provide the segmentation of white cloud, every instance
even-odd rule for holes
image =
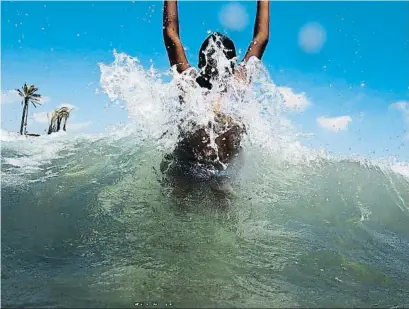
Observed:
[[[21,101],[21,99],[16,90],[8,90],[10,91],[2,92],[1,93],[1,104],[7,104],[16,103],[20,103]]]
[[[70,123],[68,120],[66,127],[68,132],[69,131],[78,131],[92,124],[92,122],[91,121],[78,123]]]
[[[409,102],[405,101],[399,101],[394,103],[389,107],[391,107],[401,111],[402,112],[404,116],[406,121],[409,123]]]
[[[70,110],[75,108],[77,110],[79,109],[75,106],[71,104],[67,103],[64,103],[60,105],[56,108],[66,107],[70,109]]]
[[[245,8],[241,4],[237,3],[231,3],[224,6],[219,13],[219,21],[225,28],[237,31],[239,31],[243,29],[247,26],[249,18],[248,14]]]
[[[393,108],[398,110],[401,111],[407,124],[409,125],[409,102],[407,101],[399,101],[390,105],[390,108]],[[404,137],[404,139],[409,140],[409,133],[406,133]]]
[[[33,113],[33,120],[38,123],[44,124],[48,124],[48,117],[46,112],[41,112],[37,113]]]
[[[324,28],[318,23],[306,23],[300,30],[298,37],[298,43],[300,47],[304,52],[309,53],[318,53],[323,46],[326,40],[326,32]]]
[[[322,127],[335,132],[338,132],[342,130],[347,130],[349,122],[352,122],[352,118],[350,116],[346,115],[345,116],[335,117],[318,117],[316,120],[318,124]]]
[[[47,103],[51,101],[51,98],[47,96],[42,96],[40,100],[40,103],[43,104]]]
[[[9,90],[5,92],[2,92],[1,95],[1,104],[6,104],[21,103],[21,98],[16,90]],[[51,98],[47,96],[42,96],[40,100],[41,105],[42,104],[47,103],[51,101]]]
[[[292,88],[281,86],[283,87],[278,87],[278,89],[282,96],[284,100],[284,103],[287,108],[299,111],[303,111],[304,110],[309,106],[311,105],[310,101],[309,101],[304,92],[300,93],[295,93],[292,89]]]

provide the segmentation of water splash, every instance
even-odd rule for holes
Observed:
[[[230,66],[230,60],[226,59],[219,48],[212,56],[217,60],[217,71],[226,73],[220,75],[213,88],[205,95],[203,89],[195,86],[195,77],[188,71],[178,75],[173,67],[172,75],[173,79],[170,83],[164,83],[162,77],[168,72],[160,72],[151,66],[149,70],[145,70],[138,59],[129,56],[123,53],[114,52],[114,61],[110,64],[100,64],[101,72],[101,78],[100,83],[103,90],[114,103],[120,102],[125,105],[140,139],[147,140],[154,142],[163,150],[170,151],[177,141],[179,130],[192,130],[189,125],[192,121],[198,125],[204,125],[214,122],[214,118],[212,102],[221,100],[220,109],[222,113],[244,123],[248,132],[243,141],[244,147],[255,148],[281,156],[284,160],[302,162],[309,161],[318,155],[322,155],[322,151],[313,152],[302,146],[298,139],[299,133],[285,116],[286,109],[283,98],[279,90],[270,77],[267,70],[260,61],[255,58],[250,59],[247,65],[246,83],[240,82],[224,69]],[[220,99],[220,90],[227,89],[226,93]],[[184,103],[180,104],[179,97],[184,94]],[[216,48],[212,41],[208,48]],[[180,119],[186,120],[181,124]]]

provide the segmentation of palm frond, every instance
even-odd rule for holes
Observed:
[[[28,90],[28,91],[27,95],[31,96],[32,95],[39,89],[37,88],[35,88],[31,86]]]
[[[33,97],[29,97],[30,102],[31,101],[38,102],[40,101],[40,98]]]

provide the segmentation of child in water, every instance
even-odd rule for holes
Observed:
[[[241,140],[245,130],[245,126],[220,112],[220,98],[226,91],[227,84],[222,82],[231,77],[235,77],[242,82],[245,82],[246,66],[247,61],[253,56],[261,60],[269,39],[269,0],[257,1],[257,14],[255,22],[253,38],[241,64],[237,65],[235,61],[237,56],[235,46],[232,40],[219,33],[214,33],[205,39],[199,51],[198,71],[189,65],[179,34],[178,7],[177,0],[165,0],[163,14],[163,31],[164,41],[171,67],[175,66],[178,73],[189,75],[194,81],[197,86],[209,91],[215,88],[220,96],[218,100],[208,102],[213,105],[214,115],[214,122],[209,124],[207,128],[193,125],[193,129],[189,132],[180,132],[180,141],[171,155],[166,155],[161,167],[161,171],[180,179],[185,179],[188,183],[200,179],[205,181],[211,179],[215,172],[221,172],[239,155],[241,148]],[[222,56],[214,57],[218,50],[222,50]],[[180,103],[183,104],[183,96]],[[208,134],[210,129],[212,134]]]

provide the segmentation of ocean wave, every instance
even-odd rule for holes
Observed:
[[[178,93],[174,83],[165,84],[156,70],[144,70],[137,60],[124,54],[115,54],[115,62],[101,66],[101,87],[113,101],[119,100],[126,105],[133,121],[126,125],[109,127],[103,134],[96,135],[61,133],[29,138],[2,130],[2,262],[3,304],[17,306],[89,306],[93,305],[127,307],[148,299],[163,304],[170,301],[181,307],[198,306],[273,306],[278,307],[303,306],[406,306],[409,295],[403,287],[408,285],[409,202],[408,163],[389,158],[376,160],[360,157],[329,155],[325,149],[310,149],[299,141],[300,134],[285,116],[285,103],[266,72],[255,63],[255,80],[260,86],[255,93],[244,93],[238,103],[243,104],[243,111],[234,106],[224,112],[242,117],[249,127],[248,136],[244,141],[244,163],[232,184],[235,196],[223,199],[206,191],[175,195],[161,180],[159,166],[164,154],[171,150],[177,140]],[[181,113],[201,122],[209,121],[208,109],[199,109],[189,112],[201,103],[194,98]],[[170,134],[160,138],[167,129]]]

